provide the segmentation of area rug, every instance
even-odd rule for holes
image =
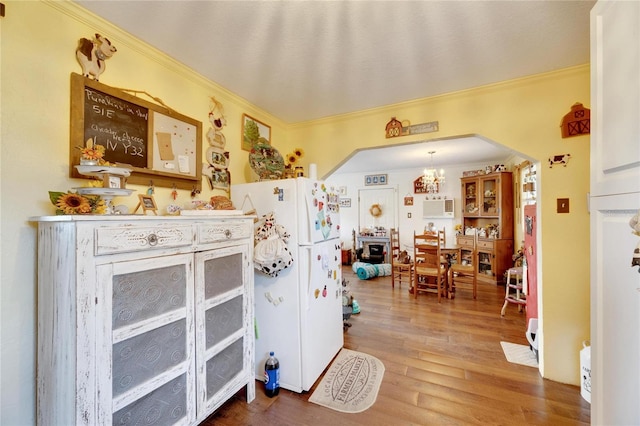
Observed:
[[[500,341],[501,345],[506,358],[508,362],[514,363],[536,368],[538,367],[538,363],[535,355],[528,345],[523,345],[505,342]]]
[[[343,348],[337,356],[309,399],[310,402],[344,413],[358,413],[370,408],[376,400],[378,392],[385,370],[383,363],[375,357],[359,352]]]

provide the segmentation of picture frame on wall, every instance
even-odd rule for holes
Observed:
[[[351,198],[341,198],[339,202],[340,207],[344,207],[349,208],[351,207]]]
[[[271,144],[271,127],[268,125],[246,114],[243,114],[242,121],[241,146],[242,150],[251,151],[252,148],[261,138],[263,143]]]
[[[388,175],[386,174],[377,174],[373,175],[365,175],[365,186],[378,185],[386,185],[388,182]]]
[[[405,196],[404,199],[404,205],[407,206],[413,206],[414,204],[414,198],[411,196]]]

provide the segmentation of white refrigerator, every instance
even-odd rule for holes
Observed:
[[[255,313],[256,317],[255,374],[257,379],[264,380],[264,366],[270,351],[274,351],[280,363],[280,386],[291,391],[300,392],[309,390],[343,345],[341,265],[341,251],[339,235],[339,195],[322,182],[305,178],[297,178],[232,185],[231,198],[236,209],[255,210],[259,217],[273,211],[277,224],[283,225],[290,234],[287,246],[293,255],[293,264],[273,278],[255,269]]]

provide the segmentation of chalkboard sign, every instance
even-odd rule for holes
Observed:
[[[101,83],[72,72],[71,79],[70,177],[87,178],[77,173],[75,166],[79,164],[81,147],[85,146],[87,140],[92,139],[94,143],[105,147],[105,160],[120,166],[129,165],[133,172],[128,179],[129,183],[170,187],[193,190],[201,188],[202,136],[202,123],[164,107],[144,100],[118,89],[107,86]]]
[[[112,96],[92,88],[84,86],[84,141],[92,138],[94,143],[105,147],[105,160],[110,162],[127,164],[141,168],[148,167],[147,157],[149,109]]]

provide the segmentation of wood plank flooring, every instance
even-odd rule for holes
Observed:
[[[363,413],[343,414],[306,401],[314,390],[299,394],[282,389],[277,397],[269,398],[264,395],[262,383],[256,381],[256,399],[250,404],[246,403],[243,389],[205,421],[203,425],[408,425],[577,425],[590,423],[590,405],[581,398],[579,387],[541,379],[537,369],[507,362],[502,351],[500,340],[525,345],[525,314],[517,312],[517,306],[509,305],[505,317],[500,316],[505,287],[479,283],[477,300],[473,300],[471,292],[460,289],[453,300],[443,299],[439,305],[434,294],[419,294],[417,299],[408,293],[406,284],[392,290],[390,277],[380,277],[365,281],[359,280],[349,266],[343,266],[343,276],[350,281],[350,288],[362,311],[348,320],[352,325],[345,333],[345,348],[370,353],[385,364],[384,378],[375,404]]]

